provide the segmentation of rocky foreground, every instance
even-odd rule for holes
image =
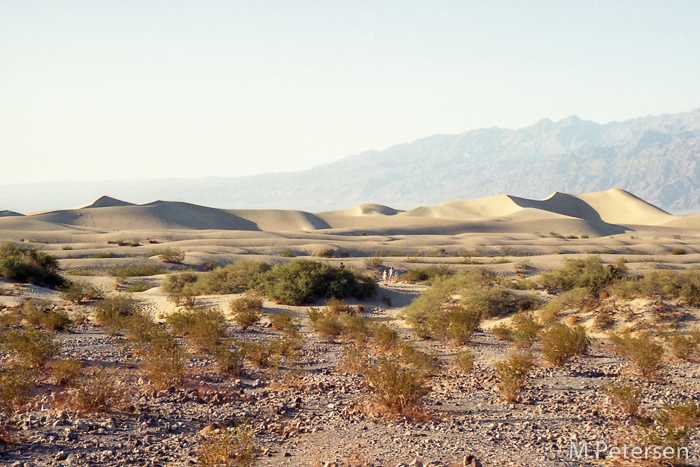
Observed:
[[[108,412],[78,413],[67,404],[65,387],[43,385],[26,408],[12,417],[9,431],[12,441],[0,451],[0,464],[10,466],[176,466],[197,464],[202,442],[218,429],[245,421],[253,427],[259,455],[255,466],[392,466],[403,465],[446,466],[548,466],[612,465],[611,461],[571,457],[571,443],[589,443],[593,458],[595,442],[624,445],[634,436],[633,421],[615,409],[597,388],[631,370],[601,342],[595,342],[588,354],[556,368],[539,361],[515,404],[502,402],[492,364],[507,355],[511,347],[488,332],[477,332],[469,346],[476,359],[473,371],[463,375],[449,364],[457,348],[448,344],[425,341],[420,347],[438,353],[445,366],[430,382],[432,390],[423,399],[425,413],[410,420],[371,410],[370,396],[360,376],[339,370],[342,348],[355,344],[323,342],[309,334],[294,366],[262,369],[250,366],[238,378],[218,373],[213,362],[195,355],[189,360],[185,384],[155,391],[140,374],[138,360],[120,336],[109,336],[88,322],[58,336],[62,344],[61,357],[79,359],[87,366],[109,366],[123,393],[123,401]],[[665,365],[663,381],[638,380],[646,388],[642,412],[648,412],[664,404],[700,397],[700,369],[696,363],[674,362]],[[230,328],[231,336],[257,340],[276,336],[271,327],[259,323],[245,332]],[[700,441],[696,433],[690,440],[688,465],[699,465]],[[384,309],[365,310],[368,315],[382,316]]]

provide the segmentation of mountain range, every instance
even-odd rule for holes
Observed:
[[[700,211],[700,113],[700,109],[689,112],[644,117],[627,121],[601,124],[572,117],[556,122],[544,119],[528,127],[516,130],[496,128],[476,130],[457,135],[436,135],[380,151],[369,151],[305,171],[227,178],[171,179],[29,184],[0,186],[0,209],[24,212],[40,209],[55,209],[78,205],[82,200],[95,198],[106,193],[113,197],[145,202],[155,199],[168,199],[224,208],[249,209],[277,208],[316,212],[344,208],[350,205],[372,203],[406,209],[458,200],[477,199],[506,193],[518,197],[540,199],[554,192],[589,193],[620,187],[669,212],[686,213]]]

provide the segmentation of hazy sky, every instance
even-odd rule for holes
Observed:
[[[304,169],[371,149],[381,149],[437,133],[459,133],[482,127],[521,128],[544,117],[557,120],[573,115],[603,123],[653,114],[680,112],[700,108],[700,2],[648,0],[454,1],[426,0],[312,1],[290,0],[268,1],[83,0],[61,1],[0,0],[0,184],[35,181],[247,175],[253,173]]]

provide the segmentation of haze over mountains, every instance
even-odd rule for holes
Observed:
[[[475,130],[458,135],[437,135],[380,151],[370,151],[305,171],[229,178],[137,180],[102,182],[53,183],[0,186],[0,209],[23,212],[70,207],[104,194],[141,203],[157,199],[175,200],[222,208],[255,209],[263,208],[296,209],[314,212],[344,208],[364,203],[374,203],[404,209],[459,200],[484,198],[505,193],[518,197],[540,199],[554,192],[585,193],[604,191],[618,186],[670,212],[698,211],[700,207],[700,109],[690,112],[641,118],[603,125],[573,117],[556,122],[545,119],[531,126],[518,130],[496,128]]]

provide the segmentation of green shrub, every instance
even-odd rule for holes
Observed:
[[[376,293],[377,286],[373,279],[358,272],[343,268],[335,268],[327,264],[303,259],[296,259],[283,265],[277,265],[262,276],[262,285],[268,298],[290,305],[299,305],[320,298],[330,298],[343,299],[353,296],[359,299],[369,298]]]
[[[23,328],[7,330],[2,337],[1,345],[4,352],[11,353],[23,364],[32,368],[42,368],[49,360],[58,355],[60,348],[60,344],[54,341],[53,335],[47,332],[41,330],[37,330],[32,327],[25,327]]]
[[[259,450],[255,447],[254,440],[255,429],[248,423],[240,424],[233,428],[226,428],[218,429],[208,435],[203,440],[198,451],[198,463],[203,467],[246,467],[254,465],[255,461],[259,454]]]
[[[160,338],[150,343],[145,352],[143,362],[143,367],[150,380],[150,384],[159,389],[163,389],[172,386],[179,386],[184,382],[187,358],[185,352],[169,334],[162,334]]]
[[[3,279],[49,287],[54,287],[62,285],[65,279],[58,274],[59,265],[57,258],[45,253],[29,248],[17,246],[12,243],[8,242],[0,245],[0,279]]]
[[[613,265],[604,266],[600,257],[592,256],[585,259],[568,259],[562,268],[557,270],[544,273],[540,278],[540,283],[544,286],[551,289],[564,291],[571,290],[575,288],[586,288],[595,293],[607,286],[620,279],[621,275],[620,271]]]
[[[657,343],[650,333],[641,333],[635,337],[628,334],[620,336],[611,332],[611,340],[616,351],[627,358],[642,377],[649,379],[655,379],[659,377],[663,366],[662,358],[664,351],[663,346]]]
[[[478,310],[471,309],[463,306],[456,306],[449,308],[446,314],[446,320],[448,324],[447,333],[448,337],[458,344],[465,344],[469,342],[472,334],[478,329],[481,321],[481,315]]]
[[[232,349],[227,342],[225,342],[214,350],[213,356],[221,371],[230,375],[239,376],[243,374],[244,370],[245,353],[240,349],[235,347]]]
[[[542,316],[545,323],[554,321],[561,312],[570,308],[579,308],[588,300],[592,297],[590,289],[585,287],[577,287],[562,293],[546,304],[543,309]]]
[[[511,327],[504,323],[500,323],[492,328],[492,332],[498,340],[505,340],[510,341],[514,340],[513,331]]]
[[[335,251],[333,248],[327,247],[329,248],[324,248],[316,252],[315,255],[319,257],[326,258],[330,258],[334,256]]]
[[[408,366],[419,372],[427,377],[436,375],[441,367],[441,362],[437,354],[423,352],[417,349],[407,342],[400,342],[398,348],[399,361],[403,364]]]
[[[162,262],[168,263],[179,264],[183,262],[185,258],[185,252],[178,248],[168,248],[161,249],[159,253]]]
[[[525,381],[530,370],[534,364],[532,354],[524,352],[518,352],[510,355],[507,359],[500,361],[495,364],[495,373],[499,380],[499,388],[504,399],[509,402],[515,401]]]
[[[66,281],[60,289],[62,292],[59,298],[79,304],[89,300],[96,300],[104,298],[104,292],[91,284],[88,284],[76,281]]]
[[[372,344],[382,351],[386,352],[395,349],[397,346],[399,341],[399,337],[397,332],[384,323],[379,323],[372,326],[370,331],[372,336],[371,340]]]
[[[227,323],[223,312],[217,308],[198,308],[191,310],[179,311],[171,314],[166,317],[166,324],[170,325],[174,333],[179,336],[182,336],[200,352],[211,353],[220,345],[227,329]]]
[[[436,265],[420,268],[410,269],[401,277],[415,282],[431,281],[438,277],[446,277],[454,275],[455,273],[454,269],[449,266],[440,264],[442,265]]]
[[[570,327],[561,323],[556,323],[543,333],[543,342],[542,353],[545,359],[554,365],[560,366],[574,356],[584,354],[587,350],[590,343],[583,326]]]
[[[540,332],[543,327],[533,316],[531,313],[526,313],[522,312],[514,315],[512,319],[512,322],[514,326],[513,333],[513,340],[519,344],[528,346],[535,342],[539,337]]]
[[[161,266],[148,264],[150,265],[117,266],[113,266],[108,272],[110,276],[116,277],[118,281],[125,281],[127,277],[141,277],[157,275],[165,273],[165,269]]]
[[[125,290],[126,293],[134,293],[143,292],[155,287],[156,286],[140,281],[135,283],[128,286]]]
[[[32,391],[36,385],[34,370],[24,365],[14,365],[0,368],[0,413],[11,413],[26,403]]]
[[[674,248],[671,252],[672,255],[684,255],[686,254],[686,250],[683,248]]]
[[[616,381],[601,387],[602,392],[608,396],[615,406],[628,415],[634,417],[638,415],[640,406],[643,398],[643,388],[630,381]]]
[[[661,296],[664,297],[679,298],[692,306],[700,306],[700,269],[693,268],[682,272],[670,270],[654,271],[640,278],[626,280],[616,284],[613,290],[614,293],[625,298],[633,298],[638,296],[649,297]]]
[[[127,325],[128,318],[142,311],[142,305],[134,298],[122,295],[118,295],[100,301],[96,305],[96,318],[101,325],[106,328],[107,332],[111,334],[115,334],[124,330]]]

